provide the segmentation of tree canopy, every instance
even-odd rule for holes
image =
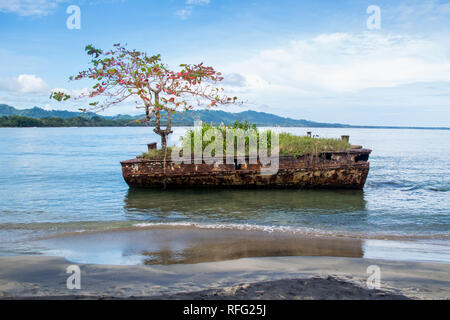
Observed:
[[[136,107],[145,109],[145,117],[141,122],[148,122],[155,117],[155,125],[154,132],[161,136],[162,147],[165,149],[167,145],[167,137],[172,131],[172,117],[174,113],[193,109],[195,103],[200,106],[211,107],[233,103],[237,103],[238,97],[230,97],[224,94],[224,89],[217,84],[224,79],[221,73],[216,71],[213,67],[206,66],[202,63],[193,65],[187,64],[181,64],[179,70],[175,71],[170,69],[167,65],[163,63],[160,55],[149,55],[144,51],[130,50],[119,44],[115,44],[111,50],[105,52],[90,45],[85,47],[86,53],[92,57],[91,67],[80,72],[75,76],[71,76],[69,80],[77,80],[88,79],[94,81],[92,88],[76,97],[72,97],[66,93],[60,91],[52,92],[50,97],[58,101],[63,101],[73,98],[78,99],[85,98],[98,99],[90,103],[88,108],[79,109],[85,112],[99,112],[118,104],[126,100],[135,98]],[[163,113],[167,113],[167,124],[165,129],[161,128],[161,117]]]

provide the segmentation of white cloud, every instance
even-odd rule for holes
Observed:
[[[185,8],[178,10],[175,14],[180,18],[184,20],[190,17],[192,14],[195,6],[201,6],[210,4],[210,0],[186,0],[185,4],[186,4]]]
[[[184,20],[185,19],[187,19],[190,15],[191,17],[192,12],[192,8],[190,7],[186,7],[186,8],[178,10],[176,13],[177,16]]]
[[[36,75],[30,74],[21,74],[16,78],[4,79],[0,79],[0,90],[6,91],[15,94],[41,94],[49,92],[49,87],[45,81],[41,78],[37,77]]]
[[[225,71],[237,70],[246,78],[250,91],[257,92],[277,92],[297,94],[314,94],[354,92],[370,88],[385,88],[420,82],[450,82],[450,47],[448,43],[413,36],[393,35],[384,35],[376,33],[351,34],[345,33],[335,33],[333,34],[322,34],[313,38],[292,41],[283,47],[264,50],[248,60],[227,67]]]
[[[430,20],[434,20],[440,17],[450,14],[450,3],[440,3],[434,0],[417,0],[415,1],[410,1],[406,3],[401,3],[395,6],[387,8],[386,12],[389,18],[392,18],[398,21],[405,21],[409,20],[418,21],[422,21],[425,19]]]
[[[235,87],[246,86],[246,81],[245,77],[238,73],[230,73],[230,74],[223,75],[224,79],[221,83],[224,85],[231,86]]]
[[[187,0],[186,3],[188,5],[205,5],[210,3],[210,0]]]
[[[7,12],[16,13],[22,16],[26,16],[39,15],[43,16],[47,15],[58,6],[58,4],[65,0],[0,0],[0,12]]]
[[[81,97],[79,96],[86,95],[92,91],[93,90],[88,88],[74,89],[58,88],[54,88],[50,91],[55,92],[62,92],[69,95],[74,98]]]

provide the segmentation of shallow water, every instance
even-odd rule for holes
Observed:
[[[375,239],[390,238],[397,241],[416,239],[425,245],[426,249],[411,249],[411,259],[426,260],[431,256],[423,256],[427,251],[448,256],[450,231],[450,150],[447,146],[450,139],[450,130],[335,129],[327,128],[282,128],[282,130],[300,134],[310,131],[320,136],[335,137],[349,133],[352,143],[372,149],[370,173],[364,191],[278,190],[130,190],[122,178],[120,161],[133,158],[146,150],[146,144],[158,139],[149,128],[0,128],[0,252],[5,254],[42,252],[29,240],[55,233],[88,230],[99,231],[132,226],[138,224],[169,224],[182,225],[186,223],[218,228],[291,232],[325,235],[336,235]],[[175,143],[186,128],[176,128],[170,142]],[[443,260],[439,257],[431,260]]]

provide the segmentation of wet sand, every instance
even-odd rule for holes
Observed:
[[[314,237],[304,235],[278,232],[261,232],[237,230],[205,229],[181,227],[154,226],[150,228],[132,228],[101,232],[88,232],[63,234],[36,241],[36,246],[41,248],[47,256],[18,256],[0,257],[0,297],[6,299],[31,298],[79,299],[311,299],[450,299],[450,264],[391,261],[364,258],[364,245],[362,239]],[[67,267],[74,264],[81,267],[81,290],[70,290],[66,288]],[[368,290],[367,285],[367,267],[375,264],[381,268],[381,290]]]
[[[384,261],[356,258],[318,257],[293,257],[249,258],[226,261],[192,264],[120,266],[80,264],[81,274],[81,290],[69,290],[66,286],[67,275],[66,268],[73,263],[61,258],[36,256],[0,257],[0,297],[4,299],[32,298],[75,299],[406,299],[450,299],[450,265],[442,264]],[[381,287],[379,291],[370,290],[366,288],[367,267],[371,265],[378,265],[381,270]]]

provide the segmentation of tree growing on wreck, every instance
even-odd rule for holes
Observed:
[[[175,113],[193,109],[194,103],[208,107],[212,107],[237,102],[237,97],[232,98],[224,95],[224,89],[216,85],[223,80],[221,73],[202,63],[194,65],[181,64],[178,71],[170,70],[168,66],[162,62],[160,55],[149,55],[145,52],[134,50],[130,50],[119,44],[115,44],[112,50],[105,52],[90,45],[84,47],[87,54],[92,57],[91,66],[88,70],[81,71],[78,75],[70,77],[69,80],[79,80],[88,79],[95,82],[90,90],[81,94],[73,99],[91,98],[103,100],[90,102],[88,108],[79,109],[84,112],[99,112],[130,99],[135,98],[136,107],[145,109],[145,117],[141,122],[148,123],[154,118],[155,122],[154,132],[161,137],[161,144],[163,149],[167,149],[167,136],[172,133],[172,118]],[[66,93],[59,91],[54,91],[50,97],[58,101],[68,100],[72,97]],[[161,119],[166,116],[166,127],[162,128]]]

